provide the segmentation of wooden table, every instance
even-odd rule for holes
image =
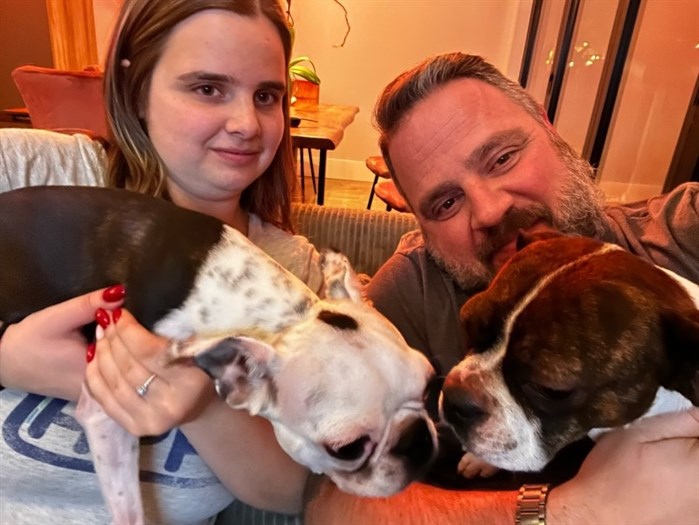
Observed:
[[[297,100],[291,107],[290,115],[301,119],[300,126],[291,128],[292,144],[294,148],[302,148],[318,149],[320,153],[317,196],[317,204],[323,205],[324,201],[327,155],[327,151],[336,149],[343,137],[344,131],[353,121],[360,108],[353,106],[326,104],[318,104],[304,100]]]

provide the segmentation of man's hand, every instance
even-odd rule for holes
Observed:
[[[549,495],[547,521],[550,525],[571,524],[620,524],[625,523],[637,525],[666,523],[676,525],[699,525],[699,408],[694,407],[687,411],[645,418],[624,429],[617,429],[602,437],[584,462],[577,476],[569,482],[553,490]]]

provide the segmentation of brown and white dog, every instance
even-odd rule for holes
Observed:
[[[294,459],[315,472],[327,474],[342,490],[368,496],[386,496],[401,490],[430,464],[436,449],[435,429],[423,405],[422,395],[434,371],[424,355],[410,348],[396,328],[362,299],[358,283],[346,257],[328,251],[321,260],[326,292],[322,299],[234,229],[209,216],[182,209],[166,201],[122,190],[91,188],[34,187],[0,194],[0,322],[15,323],[36,310],[88,291],[122,282],[128,291],[124,304],[145,326],[173,341],[167,360],[188,359],[211,375],[220,396],[231,406],[270,419],[280,446]],[[86,431],[95,467],[114,522],[120,525],[144,523],[138,479],[138,441],[107,416],[84,388],[75,414]]]
[[[465,358],[449,372],[444,383],[440,409],[443,418],[453,427],[467,453],[459,468],[468,477],[479,473],[479,458],[491,465],[513,471],[534,471],[542,469],[562,447],[598,429],[621,426],[647,414],[672,411],[699,404],[699,286],[612,245],[585,238],[568,237],[548,232],[520,237],[520,251],[501,269],[487,290],[466,301],[460,313],[470,348]]]

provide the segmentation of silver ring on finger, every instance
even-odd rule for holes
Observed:
[[[137,388],[136,387],[136,392],[140,397],[144,397],[146,394],[151,384],[155,379],[158,376],[155,374],[151,374],[142,385]]]

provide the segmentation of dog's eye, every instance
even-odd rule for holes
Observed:
[[[532,383],[527,383],[522,386],[523,390],[532,403],[541,409],[546,412],[553,413],[563,412],[571,408],[576,403],[576,396],[574,396],[574,390],[559,390]]]
[[[365,435],[354,441],[337,448],[327,445],[324,446],[329,455],[339,460],[348,461],[356,460],[362,458],[368,445],[370,442],[370,437]]]

